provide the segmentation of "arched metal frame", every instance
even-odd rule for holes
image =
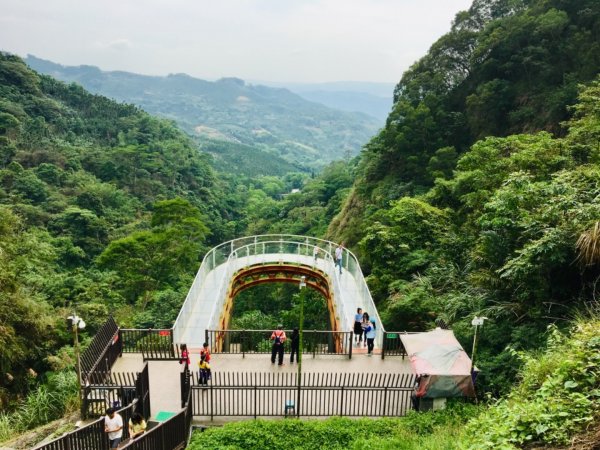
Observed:
[[[335,305],[333,304],[332,291],[330,286],[329,277],[322,271],[313,267],[302,265],[282,264],[279,263],[275,264],[260,264],[247,267],[237,272],[234,276],[231,281],[227,299],[219,320],[220,329],[228,329],[234,302],[236,296],[243,291],[258,285],[270,283],[288,283],[299,284],[302,276],[304,276],[307,287],[319,292],[326,299],[330,320],[331,330],[338,330],[340,325],[336,317]]]

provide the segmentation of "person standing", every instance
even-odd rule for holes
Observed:
[[[207,341],[203,343],[203,347],[200,352],[201,359],[203,355],[204,356],[206,360],[207,363],[210,363],[211,359],[211,355]]]
[[[120,414],[116,412],[115,408],[110,408],[106,410],[105,423],[105,432],[108,434],[109,446],[110,449],[114,449],[118,448],[122,438],[123,430],[123,420]]]
[[[361,325],[364,335],[364,347],[367,347],[367,330],[370,324],[370,318],[368,313],[364,311],[361,323]]]
[[[292,332],[291,339],[291,346],[290,363],[294,363],[294,355],[296,355],[296,359],[298,362],[299,356],[299,351],[300,337],[298,328],[294,328]]]
[[[374,342],[376,335],[376,324],[374,319],[370,319],[370,323],[366,331],[367,344],[368,352],[368,356],[372,356],[372,354],[374,347]]]
[[[278,325],[276,330],[274,330],[270,338],[273,342],[271,360],[272,364],[275,364],[276,355],[278,355],[278,364],[279,366],[283,365],[284,348],[284,344],[286,339],[286,335],[282,325]]]
[[[318,246],[315,245],[313,248],[313,253],[314,261],[315,265],[317,263],[318,255],[320,250]]]
[[[146,422],[143,417],[139,412],[135,412],[129,421],[128,428],[129,426],[129,434],[131,439],[134,439],[144,434],[146,430],[147,426]]]
[[[180,364],[185,364],[186,369],[191,363],[188,349],[186,344],[181,344],[180,349],[181,349],[181,353]]]
[[[362,343],[362,337],[364,332],[362,326],[362,319],[363,317],[362,308],[357,308],[357,312],[355,315],[355,319],[353,328],[355,336],[355,342],[357,346],[361,341]]]
[[[211,370],[205,355],[202,355],[200,360],[198,364],[199,368],[198,376],[199,384],[203,385],[207,385],[210,379],[211,375]]]
[[[339,266],[339,270],[340,276],[342,273],[343,253],[343,243],[339,244],[335,251],[335,265]]]

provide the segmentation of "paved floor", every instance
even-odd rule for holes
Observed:
[[[379,355],[354,354],[351,360],[346,356],[321,355],[314,358],[310,355],[304,356],[302,369],[304,373],[314,373],[333,374],[337,373],[358,374],[391,374],[412,373],[408,359],[404,360],[400,357],[387,357],[383,361]],[[148,361],[149,369],[151,416],[154,417],[161,411],[175,412],[181,410],[180,395],[180,381],[179,374],[183,368],[177,361]],[[290,364],[289,355],[285,355],[284,366],[272,365],[268,354],[233,355],[223,354],[212,354],[211,368],[213,372],[238,374],[243,373],[297,373],[297,364]],[[127,353],[117,360],[113,368],[113,372],[134,372],[141,371],[144,365],[141,354],[135,354]],[[199,360],[199,349],[191,349],[191,368],[195,369]]]

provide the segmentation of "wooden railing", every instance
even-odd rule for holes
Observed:
[[[195,375],[192,390],[192,396],[195,416],[213,417],[218,416],[248,416],[252,417],[281,416],[329,416],[334,415],[363,417],[404,416],[411,408],[411,396],[416,378],[413,374],[367,373],[363,374],[309,373],[303,374],[300,385],[296,373],[221,373],[215,372],[207,385],[199,384]]]
[[[270,338],[273,330],[205,330],[205,340],[209,345],[212,353],[219,353],[242,354],[244,357],[246,353],[271,353],[273,342]],[[350,359],[352,355],[352,332],[303,330],[303,354],[321,355],[348,355]],[[291,330],[286,330],[287,339],[284,345],[285,353],[289,352],[291,344]]]

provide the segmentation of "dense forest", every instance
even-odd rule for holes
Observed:
[[[450,32],[434,43],[428,54],[410,68],[396,87],[394,108],[384,129],[366,145],[356,172],[356,180],[340,214],[333,221],[328,231],[329,236],[351,243],[370,272],[368,281],[389,330],[421,330],[433,326],[435,318],[444,318],[467,346],[473,336],[470,321],[474,313],[490,318],[483,333],[480,390],[498,395],[510,389],[520,364],[506,349],[507,344],[519,349],[543,346],[547,324],[564,324],[597,296],[598,264],[584,256],[600,218],[598,157],[598,73],[600,69],[600,4],[590,0],[475,1],[469,10],[457,15]]]

